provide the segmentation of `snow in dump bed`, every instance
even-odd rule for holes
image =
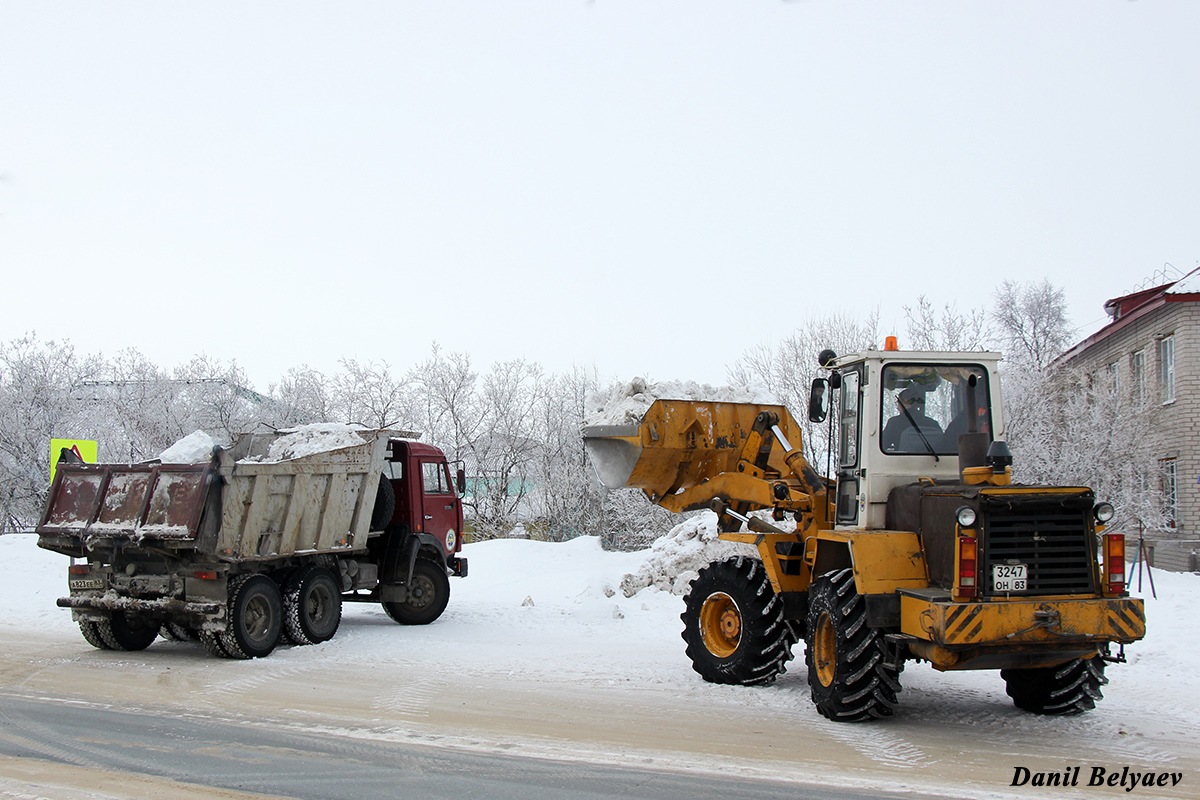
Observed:
[[[588,397],[585,409],[586,416],[583,423],[585,427],[604,425],[625,425],[639,423],[651,405],[658,399],[664,399],[738,403],[777,404],[778,400],[763,387],[714,387],[706,384],[673,381],[654,383],[645,378],[639,377],[622,386],[607,397],[594,393]]]
[[[359,425],[334,423],[316,423],[291,429],[281,430],[282,436],[270,445],[266,460],[273,462],[291,459],[363,444],[365,440],[358,432],[366,429]]]
[[[158,456],[159,461],[165,464],[194,464],[207,462],[211,459],[216,442],[207,433],[198,430],[177,441]]]

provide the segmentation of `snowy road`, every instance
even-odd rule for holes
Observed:
[[[450,608],[436,624],[418,629],[393,625],[376,606],[349,606],[337,638],[321,646],[279,649],[267,659],[245,662],[210,659],[199,647],[161,641],[139,653],[100,652],[86,645],[54,599],[62,593],[66,558],[37,550],[32,537],[0,537],[5,579],[0,586],[0,697],[76,699],[109,708],[193,715],[251,726],[264,719],[282,722],[295,731],[325,732],[372,741],[432,745],[584,763],[686,770],[687,774],[759,777],[830,788],[975,797],[1079,796],[1200,797],[1200,679],[1193,668],[1200,641],[1188,615],[1200,600],[1200,578],[1157,573],[1161,600],[1149,603],[1150,639],[1129,650],[1130,664],[1111,668],[1105,699],[1091,715],[1058,719],[1033,717],[1012,708],[997,673],[938,674],[923,665],[908,665],[898,717],[871,725],[839,725],[822,720],[812,709],[801,659],[772,687],[749,688],[706,685],[689,668],[678,633],[681,598],[649,588],[629,599],[614,591],[623,574],[638,567],[645,555],[602,553],[593,539],[555,545],[507,540],[468,546],[472,576],[454,582]],[[1183,775],[1175,788],[1085,787],[1094,768]],[[1059,774],[1078,765],[1084,778],[1074,791],[1011,786],[1017,769]],[[0,796],[24,792],[16,765],[0,762]]]

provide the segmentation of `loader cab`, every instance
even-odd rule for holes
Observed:
[[[987,352],[954,353],[910,351],[870,351],[840,358],[829,365],[836,377],[822,385],[822,391],[836,386],[832,408],[836,458],[836,490],[835,523],[838,528],[884,529],[888,495],[894,487],[928,479],[937,482],[957,482],[960,478],[960,433],[978,434],[966,446],[1003,438],[1003,422],[996,370],[1001,355]]]

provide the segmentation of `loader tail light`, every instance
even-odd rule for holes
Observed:
[[[1106,574],[1107,593],[1112,594],[1123,594],[1125,590],[1125,535],[1118,533],[1112,533],[1103,535],[1104,545],[1104,570]]]
[[[958,536],[957,571],[958,578],[954,594],[957,599],[971,598],[977,596],[978,591],[977,582],[977,569],[978,541],[976,537],[970,536]]]

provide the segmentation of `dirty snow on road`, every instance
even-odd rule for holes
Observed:
[[[801,643],[787,672],[772,686],[754,688],[707,685],[691,670],[680,640],[682,601],[673,584],[643,577],[699,563],[701,520],[674,544],[636,553],[605,552],[591,537],[558,544],[524,540],[497,540],[467,545],[470,577],[453,580],[450,606],[439,621],[424,627],[397,627],[374,605],[347,605],[341,629],[332,641],[312,647],[280,647],[267,659],[245,662],[211,659],[189,644],[159,641],[141,653],[107,653],[90,649],[55,599],[65,593],[66,558],[36,548],[36,536],[1,536],[0,649],[12,651],[3,665],[3,690],[93,692],[117,701],[128,684],[144,702],[183,703],[193,708],[226,704],[232,714],[258,708],[291,715],[310,727],[465,746],[514,747],[530,755],[647,763],[908,791],[947,791],[963,797],[1008,797],[1021,791],[1009,786],[1016,767],[1059,771],[1074,766],[1183,772],[1179,791],[1138,788],[1138,797],[1193,797],[1200,793],[1200,674],[1194,667],[1200,641],[1192,610],[1200,606],[1200,576],[1159,572],[1132,576],[1133,588],[1147,603],[1148,638],[1125,649],[1130,663],[1109,667],[1105,698],[1092,713],[1068,718],[1033,717],[1013,708],[997,672],[937,673],[925,664],[909,663],[902,676],[901,706],[894,718],[869,725],[839,725],[820,718],[809,700]],[[333,699],[314,688],[335,675],[342,688]],[[1150,597],[1149,574],[1153,574],[1158,598]]]

